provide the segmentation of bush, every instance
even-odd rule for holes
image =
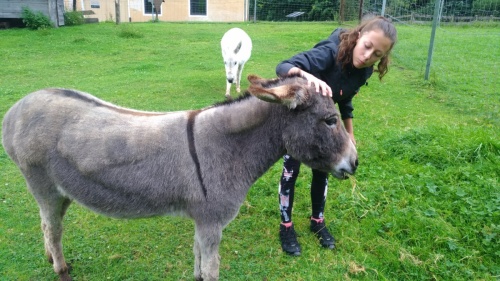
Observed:
[[[66,26],[82,25],[85,21],[82,12],[76,11],[69,11],[64,13],[64,22]]]
[[[51,22],[50,18],[41,12],[33,12],[30,8],[26,7],[23,7],[22,16],[22,20],[25,25],[29,28],[34,30],[38,29],[42,29],[49,28],[53,27],[53,23]]]
[[[119,32],[118,36],[124,38],[142,38],[144,37],[143,34],[127,25],[124,25]]]

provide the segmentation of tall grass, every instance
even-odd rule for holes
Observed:
[[[326,213],[327,222],[338,243],[336,251],[321,249],[313,234],[308,231],[310,169],[304,168],[298,180],[294,218],[303,252],[300,257],[289,257],[282,253],[277,235],[279,220],[277,189],[281,160],[255,183],[237,217],[224,231],[221,250],[221,280],[497,280],[500,275],[499,219],[500,211],[500,138],[499,89],[495,79],[498,67],[497,27],[443,27],[439,29],[430,81],[423,81],[430,27],[398,26],[399,41],[394,50],[392,68],[382,83],[374,76],[355,99],[355,134],[357,138],[360,164],[357,176],[347,181],[330,180]],[[34,31],[20,29],[0,30],[0,117],[18,100],[31,91],[47,87],[77,88],[119,105],[145,110],[164,111],[202,108],[224,99],[224,70],[219,44],[222,34],[234,25],[244,28],[253,39],[253,54],[244,71],[244,75],[252,73],[273,78],[276,64],[296,53],[308,49],[331,32],[337,23],[268,23],[246,24],[186,23],[140,23],[116,25],[105,23]],[[134,220],[119,220],[103,217],[74,204],[70,208],[65,219],[65,255],[74,268],[72,275],[78,280],[192,280],[192,263],[193,223],[186,219],[171,217]],[[0,275],[2,280],[55,280],[55,275],[45,259],[36,203],[27,191],[21,174],[1,148],[0,154]]]

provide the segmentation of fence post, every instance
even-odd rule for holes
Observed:
[[[344,16],[345,4],[345,0],[340,0],[339,16],[340,18],[339,22],[340,24],[344,22]]]
[[[117,25],[120,24],[121,20],[120,7],[120,0],[115,0],[115,18],[116,18],[115,20]]]
[[[360,24],[362,20],[362,14],[363,4],[363,0],[360,0],[359,5],[359,9],[358,20]]]
[[[254,24],[256,22],[256,18],[257,4],[257,0],[254,0]]]
[[[435,8],[434,12],[433,23],[430,41],[428,53],[428,55],[425,74],[424,79],[427,80],[429,79],[430,66],[431,66],[433,51],[435,34],[438,23],[439,14],[440,6],[440,2],[443,0],[435,0]]]

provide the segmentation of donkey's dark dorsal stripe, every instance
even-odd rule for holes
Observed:
[[[198,110],[193,110],[195,111],[191,111],[188,115],[187,126],[187,135],[189,150],[191,157],[193,160],[195,164],[197,177],[202,188],[202,192],[203,192],[205,199],[207,196],[207,190],[205,186],[201,172],[201,169],[200,164],[196,150],[195,142],[194,129],[194,124],[196,116],[202,111]]]

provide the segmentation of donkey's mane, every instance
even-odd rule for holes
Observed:
[[[226,100],[213,104],[212,107],[215,107],[224,106],[240,102],[244,100],[248,99],[252,96],[247,90],[245,93],[239,96],[235,99]]]

